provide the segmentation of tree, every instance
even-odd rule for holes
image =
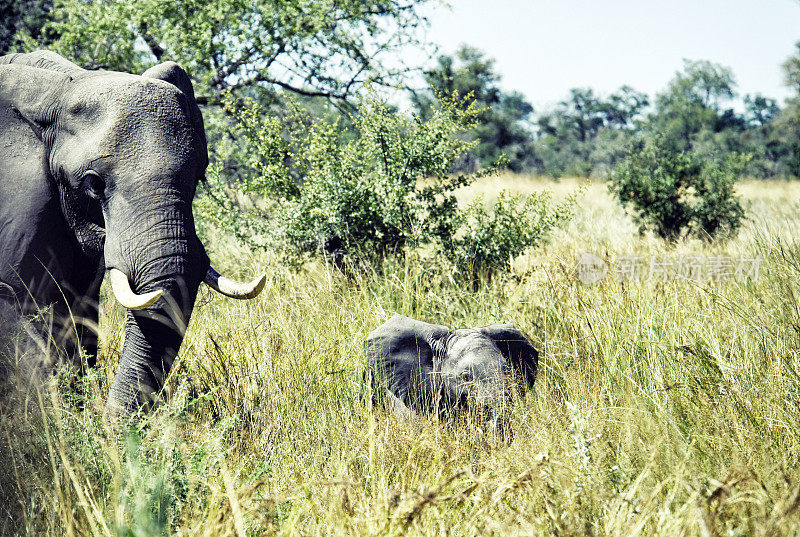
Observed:
[[[437,98],[446,97],[469,103],[483,109],[479,115],[478,124],[469,134],[469,138],[478,142],[471,153],[480,165],[487,166],[495,163],[504,156],[510,169],[519,172],[530,168],[532,155],[529,147],[534,137],[527,123],[534,109],[519,92],[503,92],[499,87],[500,77],[496,72],[493,59],[487,57],[479,50],[463,44],[453,56],[439,55],[436,65],[424,73],[427,88],[412,94],[412,101],[421,117],[429,117]]]
[[[642,113],[650,105],[648,95],[637,91],[627,85],[623,85],[617,92],[611,94],[605,102],[601,102],[600,106],[605,117],[605,126],[609,128],[627,128],[634,127],[636,122],[642,118]]]
[[[292,106],[287,121],[262,113],[257,103],[238,103],[224,98],[225,109],[234,116],[237,133],[252,149],[250,165],[256,172],[235,185],[243,192],[258,196],[264,203],[243,212],[232,204],[226,190],[231,182],[222,178],[219,161],[211,166],[205,189],[223,203],[214,203],[211,195],[199,198],[195,213],[235,234],[252,246],[272,246],[297,264],[320,254],[347,271],[365,262],[379,268],[385,260],[402,258],[420,247],[438,260],[452,262],[453,274],[477,286],[480,281],[510,268],[510,261],[528,248],[540,245],[553,229],[567,222],[574,211],[577,192],[560,203],[552,203],[547,192],[521,197],[501,193],[490,211],[479,201],[465,208],[460,206],[455,191],[494,171],[490,168],[454,175],[453,168],[459,158],[477,143],[462,136],[476,123],[481,109],[453,99],[442,99],[424,121],[418,115],[398,111],[370,93],[354,115],[353,137],[342,141],[338,123],[307,115],[304,110]]]
[[[748,127],[757,128],[762,128],[778,116],[780,109],[775,99],[766,97],[760,94],[750,95],[749,94],[744,97],[745,114],[744,119]]]
[[[200,102],[216,101],[225,90],[249,90],[273,95],[282,90],[305,96],[318,96],[340,101],[347,99],[365,80],[377,85],[397,85],[408,68],[399,63],[399,51],[416,42],[416,30],[427,22],[419,7],[438,0],[289,0],[278,2],[263,0],[139,0],[135,2],[120,0],[60,0],[46,29],[58,36],[50,48],[88,68],[105,68],[139,73],[158,62],[174,59],[193,76]],[[41,43],[31,32],[26,45],[32,49]]]
[[[794,90],[796,94],[800,95],[800,42],[795,44],[795,53],[785,60],[781,66],[784,73],[784,84],[788,87]]]
[[[557,107],[549,113],[541,115],[537,122],[543,133],[564,139],[573,138],[580,142],[585,142],[594,138],[599,130],[606,125],[607,111],[607,106],[598,99],[591,88],[572,88],[570,92],[570,98],[559,103]]]
[[[786,100],[786,105],[770,124],[766,137],[769,144],[774,150],[781,168],[784,172],[795,177],[800,177],[800,41],[795,46],[795,52],[781,65],[784,72],[784,82],[786,86],[793,90],[794,94]]]
[[[737,117],[733,109],[723,110],[723,105],[735,96],[735,79],[730,69],[708,61],[696,61],[684,60],[684,68],[682,72],[678,72],[668,85],[665,91],[656,96],[654,113],[649,117],[649,131],[664,134],[664,140],[676,149],[687,151],[691,150],[699,139],[718,132],[737,123]]]
[[[455,96],[462,101],[468,99],[482,106],[493,106],[500,101],[501,92],[497,85],[501,79],[495,71],[494,60],[486,57],[483,52],[467,45],[462,45],[456,52],[454,56],[444,55],[439,56],[435,67],[423,73],[429,90],[414,95],[413,99],[417,106],[427,114],[431,113],[428,105],[432,104],[437,95]]]
[[[747,170],[748,175],[754,177],[773,177],[781,174],[780,154],[782,145],[782,141],[777,138],[776,128],[777,124],[775,120],[780,116],[781,110],[776,100],[759,94],[748,95],[743,98],[744,112],[741,118],[744,125],[739,136],[738,145],[741,151],[751,154],[753,157]]]
[[[539,129],[538,152],[543,158],[543,171],[556,176],[565,174],[588,175],[599,169],[608,170],[623,156],[630,135],[640,119],[642,113],[649,103],[647,96],[626,86],[606,98],[596,95],[591,88],[572,88],[568,99],[560,102],[555,108],[539,116],[536,123]]]
[[[0,0],[0,55],[12,52],[14,48],[19,46],[18,31],[32,37],[39,42],[46,43],[52,39],[53,35],[42,34],[42,28],[48,20],[53,4],[53,0]]]
[[[738,197],[734,191],[734,184],[747,165],[749,158],[731,152],[716,160],[704,159],[693,153],[673,148],[660,134],[648,138],[636,140],[630,148],[629,156],[616,169],[610,178],[609,188],[617,197],[623,207],[630,211],[634,219],[640,226],[640,232],[650,228],[660,237],[673,242],[690,230],[705,240],[729,236],[737,231],[744,218],[744,210]]]

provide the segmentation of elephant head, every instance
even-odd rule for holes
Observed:
[[[108,270],[115,297],[128,309],[124,342],[117,373],[111,387],[108,410],[126,415],[156,397],[182,342],[199,286],[203,281],[224,294],[240,298],[254,297],[264,285],[265,274],[248,284],[237,284],[220,276],[212,267],[196,232],[191,203],[198,183],[204,175],[208,160],[203,121],[188,74],[173,61],[154,66],[140,76],[108,71],[85,71],[50,51],[0,57],[0,281],[13,289],[17,310],[32,302],[39,307],[52,304],[59,308],[92,312],[102,274]]]
[[[503,432],[507,418],[506,411],[512,392],[511,387],[516,378],[531,388],[537,373],[538,353],[524,335],[511,324],[498,324],[478,328],[451,330],[446,326],[431,324],[397,314],[370,333],[366,341],[366,350],[377,393],[383,393],[395,411],[406,417],[417,411],[436,412],[447,417],[469,406],[486,414],[492,430]]]

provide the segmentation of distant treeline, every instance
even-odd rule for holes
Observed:
[[[191,73],[200,104],[204,105],[210,139],[218,140],[226,129],[217,119],[222,94],[255,100],[279,115],[287,108],[287,96],[300,101],[318,117],[338,118],[341,132],[347,137],[350,117],[366,83],[394,92],[410,83],[419,66],[398,66],[408,48],[421,44],[418,29],[426,24],[422,6],[439,0],[371,0],[326,4],[300,1],[234,0],[223,3],[177,0],[167,9],[161,0],[94,0],[0,0],[0,54],[43,48],[54,50],[87,68],[103,68],[137,73],[163,60],[176,60]],[[744,95],[736,108],[736,81],[730,69],[708,61],[688,61],[661,92],[652,97],[626,86],[609,95],[598,95],[590,88],[573,88],[562,102],[547,110],[535,110],[519,92],[502,91],[493,61],[478,50],[465,45],[453,55],[441,55],[433,67],[424,72],[425,88],[412,93],[412,101],[419,115],[430,118],[438,96],[466,98],[485,109],[470,136],[480,143],[462,166],[475,168],[494,163],[504,155],[504,165],[515,171],[552,175],[605,175],[626,157],[631,141],[659,133],[676,149],[705,157],[721,158],[734,152],[751,155],[746,175],[757,177],[800,177],[800,44],[782,66],[792,94],[784,104],[764,95]]]
[[[742,96],[743,110],[738,112],[732,105],[737,97],[735,76],[729,68],[707,61],[685,61],[683,69],[653,98],[626,86],[609,95],[598,95],[590,88],[572,88],[565,99],[549,110],[535,111],[520,93],[502,91],[498,85],[500,77],[495,71],[493,61],[476,49],[464,46],[453,55],[439,56],[437,65],[424,74],[429,88],[415,94],[414,102],[420,114],[426,114],[436,95],[458,94],[485,108],[480,125],[471,132],[480,141],[470,164],[484,166],[494,162],[504,153],[508,168],[520,172],[533,172],[557,177],[566,175],[603,176],[624,159],[632,141],[657,135],[674,149],[692,153],[706,158],[721,159],[734,152],[752,156],[745,174],[754,177],[800,177],[800,43],[795,54],[784,62],[785,84],[793,90],[793,95],[781,106],[775,99],[759,94]]]

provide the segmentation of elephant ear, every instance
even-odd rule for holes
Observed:
[[[383,386],[407,405],[419,406],[418,396],[434,387],[426,385],[431,382],[431,373],[436,370],[436,364],[443,358],[446,338],[451,332],[446,326],[431,324],[397,314],[370,333],[365,343],[370,368]]]
[[[52,141],[56,114],[60,106],[61,94],[69,88],[72,79],[64,73],[10,62],[5,56],[0,63],[0,223],[0,257],[3,261],[0,271],[0,281],[14,289],[18,297],[27,297],[29,290],[47,289],[53,279],[61,276],[45,267],[51,258],[69,255],[69,240],[54,213],[52,205],[53,194],[48,161],[49,145]]]
[[[524,335],[512,324],[496,324],[475,329],[492,339],[506,359],[510,362],[516,373],[524,379],[528,386],[532,388],[536,377],[538,366],[538,352]]]
[[[190,78],[184,69],[179,64],[169,61],[157,65],[149,69],[142,74],[143,77],[153,78],[167,82],[178,88],[186,97],[188,101],[190,118],[194,128],[198,134],[203,146],[202,154],[207,155],[207,143],[205,135],[203,118],[199,107],[196,101],[192,83]],[[206,155],[206,162],[202,165],[203,170],[208,163]]]
[[[19,126],[24,125],[41,140],[44,129],[54,122],[59,98],[73,79],[68,75],[60,72],[30,66],[15,61],[20,55],[0,57],[0,140],[19,143],[21,138],[25,138],[24,133],[19,132]],[[19,158],[30,159],[32,155],[19,152]]]
[[[87,71],[75,64],[67,60],[54,52],[45,50],[28,53],[11,54],[0,57],[0,64],[8,64],[13,63],[18,65],[22,65],[60,72],[72,76],[79,76]]]

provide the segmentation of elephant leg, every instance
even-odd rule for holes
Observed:
[[[53,362],[51,349],[48,340],[47,331],[43,328],[48,325],[49,312],[30,307],[29,303],[21,301],[19,296],[9,284],[0,281],[0,375],[8,377],[16,373],[36,383],[35,378],[44,379],[52,368]]]
[[[3,334],[0,338],[0,377],[7,378],[16,378],[23,381],[19,386],[26,385],[33,387],[41,386],[54,373],[54,366],[59,362],[59,357],[49,335],[51,331],[46,327],[51,324],[44,316],[30,317],[16,311],[10,315],[3,315],[0,321],[0,330]],[[4,312],[6,308],[0,307]]]
[[[97,333],[88,326],[92,324],[92,312],[86,308],[68,308],[62,304],[53,305],[53,313],[49,324],[44,329],[49,339],[52,351],[59,357],[58,361],[75,367],[84,374],[88,368],[92,367],[96,364],[97,342]]]
[[[21,328],[21,319],[16,299],[13,290],[6,284],[0,281],[0,381],[7,378],[11,375],[17,364],[18,348],[18,342],[22,333]]]
[[[74,371],[68,375],[70,392],[79,396],[76,402],[78,408],[83,409],[85,402],[84,397],[89,395],[91,389],[82,382],[89,369],[96,366],[98,347],[99,283],[96,289],[85,289],[82,296],[72,298],[69,308],[63,301],[54,304],[50,315],[39,324],[39,331],[44,337],[39,341],[46,341],[46,347],[40,351],[45,360],[50,362],[50,369],[45,373],[45,377],[55,372],[57,367],[66,365]]]
[[[99,299],[99,288],[89,296],[85,297],[72,307],[73,341],[72,355],[74,364],[76,359],[80,361],[81,369],[94,367],[97,362],[98,345]]]

